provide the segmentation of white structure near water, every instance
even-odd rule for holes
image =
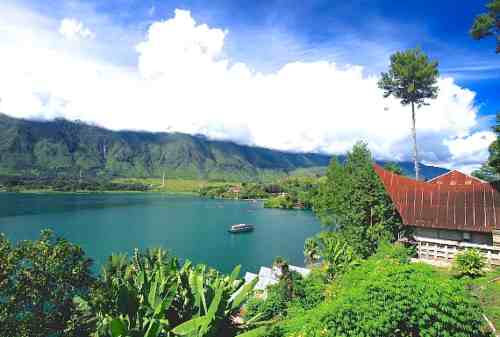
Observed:
[[[271,268],[262,266],[260,269],[258,274],[247,272],[244,277],[245,283],[249,283],[257,277],[260,278],[254,288],[256,290],[264,291],[268,286],[273,285],[278,283],[281,275],[281,269],[274,267]],[[290,265],[289,268],[290,271],[294,271],[298,273],[303,277],[309,276],[310,271],[309,269]]]

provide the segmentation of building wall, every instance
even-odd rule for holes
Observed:
[[[414,228],[414,235],[421,237],[429,238],[434,239],[449,240],[463,242],[468,242],[478,244],[493,245],[493,239],[491,233],[486,233],[470,232],[454,230],[437,229],[425,228]]]
[[[493,245],[495,246],[499,246],[500,248],[500,230],[493,230],[493,234],[492,232],[493,238]]]

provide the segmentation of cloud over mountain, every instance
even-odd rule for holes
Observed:
[[[378,159],[411,159],[410,126],[410,110],[393,99],[384,99],[376,84],[377,78],[366,73],[361,66],[336,64],[331,58],[309,62],[298,61],[286,64],[275,72],[261,73],[227,55],[224,46],[231,31],[196,22],[187,10],[176,10],[173,17],[152,23],[141,41],[133,46],[137,54],[136,67],[127,67],[106,61],[91,54],[92,45],[76,49],[58,34],[57,27],[46,18],[35,16],[28,27],[14,20],[9,21],[11,36],[0,30],[0,51],[4,57],[0,69],[0,111],[18,117],[36,117],[51,118],[59,116],[93,122],[114,129],[139,129],[155,131],[173,130],[195,134],[202,133],[210,137],[284,150],[341,153],[347,151],[357,139],[366,141]],[[439,79],[439,98],[417,111],[417,126],[422,156],[425,161],[452,167],[471,169],[487,158],[487,147],[494,137],[492,132],[479,129],[478,107],[474,103],[475,93],[458,85],[449,77]],[[79,21],[63,21],[58,29],[66,37],[90,37],[95,35]],[[92,43],[100,43],[98,28]]]

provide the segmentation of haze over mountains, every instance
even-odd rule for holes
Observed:
[[[159,177],[165,174],[170,178],[187,178],[239,180],[265,179],[294,173],[298,170],[314,172],[322,171],[329,163],[331,156],[322,154],[304,153],[292,153],[236,144],[232,142],[210,140],[206,138],[179,133],[157,133],[130,131],[113,131],[79,122],[73,122],[65,120],[43,121],[35,121],[13,118],[0,113],[0,174],[31,175],[81,174],[96,176],[151,177]],[[430,178],[446,171],[445,169],[422,165],[423,177]],[[399,164],[406,173],[411,175],[413,171],[411,162],[403,162]]]

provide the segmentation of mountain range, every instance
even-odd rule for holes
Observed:
[[[0,174],[11,175],[81,175],[131,177],[157,177],[202,179],[241,180],[269,179],[298,172],[322,172],[331,160],[330,155],[311,153],[294,153],[237,144],[233,142],[212,140],[202,136],[196,136],[180,133],[158,133],[134,131],[114,131],[81,122],[58,119],[50,121],[42,121],[19,119],[0,114]],[[421,170],[424,177],[429,178],[444,173],[446,169],[430,166],[422,165]],[[413,175],[413,162],[399,162],[405,174]]]

